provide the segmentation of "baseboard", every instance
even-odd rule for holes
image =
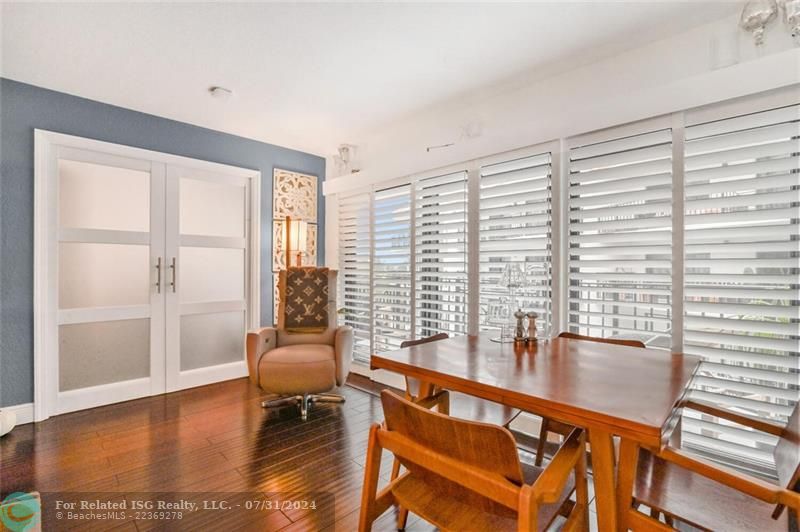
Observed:
[[[7,410],[15,413],[16,417],[16,425],[20,425],[30,423],[34,421],[34,407],[33,403],[32,403],[0,407],[0,410]]]

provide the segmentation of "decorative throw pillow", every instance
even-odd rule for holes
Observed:
[[[328,329],[329,288],[328,284],[329,274],[329,268],[305,267],[290,267],[286,274],[286,285],[281,289],[286,302],[283,306],[284,330],[289,333],[320,333]]]

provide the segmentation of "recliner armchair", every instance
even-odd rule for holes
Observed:
[[[329,293],[328,300],[328,328],[321,333],[287,333],[284,322],[285,306],[284,290],[282,287],[278,323],[277,327],[264,327],[248,332],[246,342],[248,367],[250,380],[264,390],[282,397],[262,402],[262,406],[270,408],[293,403],[300,404],[301,419],[306,420],[310,404],[316,402],[344,402],[345,398],[340,395],[329,393],[333,388],[344,384],[348,375],[353,351],[353,329],[348,326],[336,326],[336,290],[337,272],[329,269],[328,278]],[[285,287],[287,271],[281,271],[280,286]]]

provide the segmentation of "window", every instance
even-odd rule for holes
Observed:
[[[370,338],[371,332],[370,298],[371,294],[370,252],[371,248],[370,233],[370,194],[360,194],[340,199],[339,204],[339,299],[339,307],[344,309],[343,323],[354,328],[354,360],[368,363],[371,352]]]
[[[397,185],[342,200],[342,272],[346,321],[357,329],[357,359],[366,361],[370,352],[395,349],[403,339],[445,332],[456,335],[497,328],[510,321],[511,307],[538,311],[540,334],[549,335],[565,330],[593,336],[640,339],[652,348],[669,349],[703,357],[690,393],[695,397],[747,415],[785,423],[800,393],[800,95],[797,87],[621,126],[527,149],[522,156],[499,155],[401,181]],[[683,444],[717,460],[769,474],[776,439],[707,415],[686,411],[683,421]]]
[[[411,188],[409,184],[388,189],[377,191],[374,196],[373,257],[373,285],[374,352],[381,352],[399,348],[401,341],[412,338],[411,299]]]
[[[496,329],[514,319],[510,314],[517,308],[536,311],[541,315],[537,325],[542,335],[550,332],[551,281],[551,155],[547,153],[485,166],[480,169],[480,261],[480,312],[482,329]]]
[[[415,198],[415,294],[416,337],[424,337],[443,332],[459,335],[467,333],[467,172],[458,172],[421,180],[416,183]]]
[[[587,144],[580,143],[569,151],[568,220],[569,239],[568,260],[568,321],[571,332],[602,337],[619,337],[640,339],[650,346],[669,347],[671,330],[672,238],[671,204],[672,200],[672,130],[664,129],[646,133]]]
[[[704,362],[695,381],[693,395],[737,412],[785,423],[800,393],[800,234],[798,223],[800,217],[800,105],[686,127],[685,164],[685,291],[684,352],[704,357]],[[755,464],[770,463],[776,438],[695,413],[684,420],[684,441],[688,444],[745,459]]]

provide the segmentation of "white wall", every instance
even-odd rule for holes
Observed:
[[[492,96],[475,101],[458,101],[424,110],[406,119],[356,139],[361,173],[328,179],[325,185],[326,194],[488,155],[607,127],[800,82],[800,52],[782,22],[776,21],[768,28],[765,44],[757,50],[750,36],[738,28],[738,15],[694,28],[686,32],[563,74],[518,88],[498,89]],[[462,130],[469,124],[479,124],[479,137],[466,138]],[[455,146],[426,153],[425,147],[455,142]],[[329,158],[327,175],[335,177],[337,169]],[[335,231],[328,231],[332,241],[325,248],[335,250]],[[336,214],[335,206],[330,204],[327,213]]]

